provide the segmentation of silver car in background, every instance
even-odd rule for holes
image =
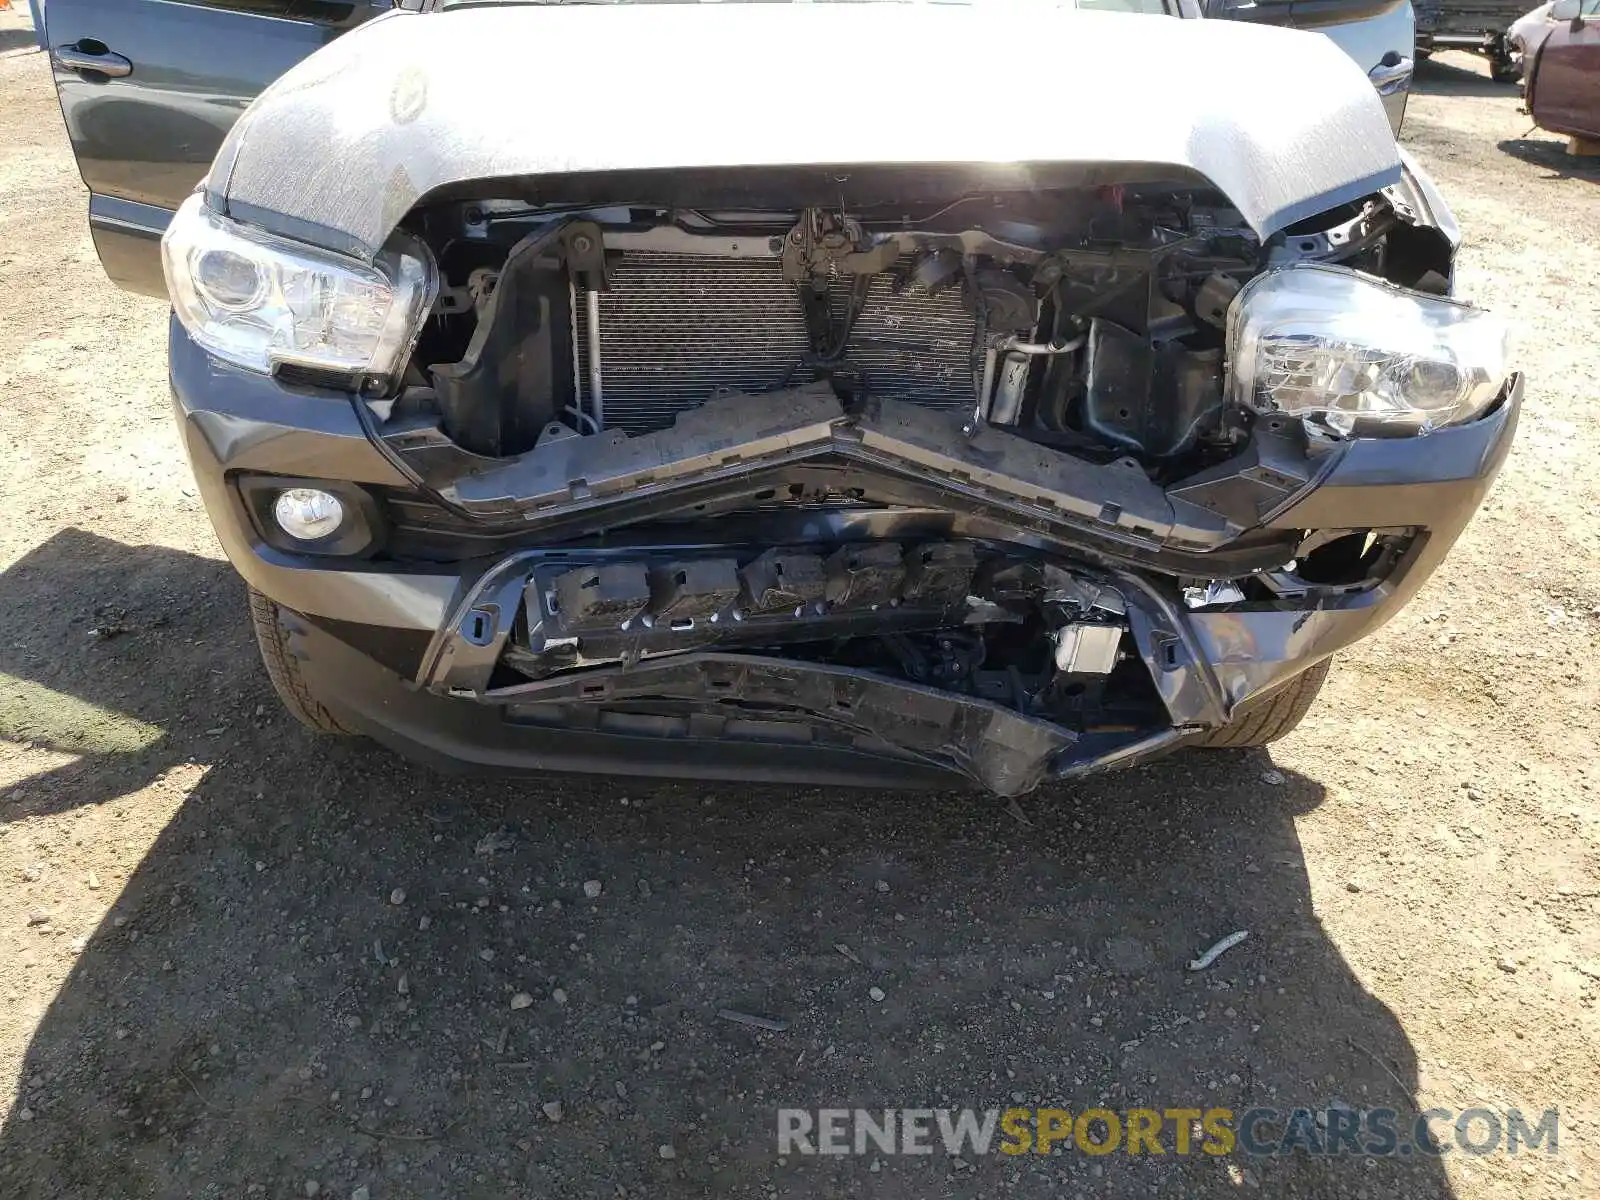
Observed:
[[[1206,17],[1282,26],[1322,34],[1335,43],[1365,71],[1382,98],[1393,130],[1399,133],[1415,64],[1416,19],[1411,0],[1205,0]]]

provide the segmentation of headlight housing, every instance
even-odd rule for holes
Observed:
[[[163,268],[174,311],[190,335],[214,356],[254,371],[270,374],[279,364],[293,364],[350,376],[354,380],[392,380],[404,367],[437,291],[437,271],[425,247],[415,242],[396,243],[369,264],[309,247],[217,215],[197,192],[181,205],[162,239]]]
[[[1253,279],[1236,296],[1228,313],[1227,338],[1231,398],[1236,404],[1262,414],[1279,413],[1300,418],[1311,432],[1345,437],[1414,435],[1477,418],[1499,395],[1507,370],[1506,328],[1487,312],[1453,300],[1409,291],[1342,267],[1303,265],[1269,272]]]

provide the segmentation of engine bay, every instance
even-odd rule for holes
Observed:
[[[678,416],[725,394],[757,395],[823,382],[849,411],[876,397],[964,415],[967,429],[986,424],[1099,463],[1130,456],[1153,474],[1172,479],[1223,459],[1249,437],[1247,419],[1223,405],[1223,337],[1229,303],[1241,284],[1275,261],[1353,261],[1382,270],[1386,231],[1397,223],[1380,197],[1342,214],[1343,236],[1300,238],[1295,229],[1264,246],[1219,194],[1192,188],[1116,184],[1089,188],[972,194],[945,201],[733,210],[613,204],[570,206],[503,200],[465,201],[425,211],[420,224],[445,281],[418,353],[446,432],[464,451],[495,458],[525,453],[554,427],[584,435],[617,429],[632,437],[668,428]]]

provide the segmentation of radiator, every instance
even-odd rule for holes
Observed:
[[[809,346],[797,290],[783,278],[778,258],[747,258],[625,251],[607,266],[611,289],[598,296],[605,426],[636,434],[669,427],[675,414],[701,405],[720,389],[760,393],[809,379],[811,374],[799,365]],[[870,394],[939,408],[962,409],[972,406],[974,389],[970,357],[976,325],[957,288],[932,296],[913,286],[896,295],[891,274],[875,276],[851,338],[846,362],[863,376]],[[573,303],[578,382],[586,410],[590,410],[588,308],[581,292]],[[843,306],[847,287],[833,291],[835,308]]]

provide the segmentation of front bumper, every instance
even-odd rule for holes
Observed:
[[[1232,474],[1159,492],[1123,483],[1113,505],[1092,470],[1075,467],[1018,483],[1003,446],[977,438],[954,449],[932,444],[917,416],[814,423],[742,470],[751,476],[783,470],[786,455],[814,470],[832,454],[894,499],[925,503],[937,492],[944,536],[1010,540],[1044,554],[1082,556],[1125,599],[1128,629],[1167,713],[1165,724],[1116,734],[1077,734],[986,701],[856,671],[779,659],[697,652],[510,687],[493,678],[531,572],[550,551],[537,543],[456,564],[297,555],[266,543],[240,495],[241,475],[295,476],[381,489],[416,490],[415,466],[371,437],[349,396],[289,387],[214,363],[173,323],[170,350],[175,409],[198,485],[224,551],[246,581],[289,611],[302,668],[320,700],[345,722],[416,758],[495,771],[577,770],[716,778],[924,785],[972,780],[1009,795],[1040,781],[1140,761],[1226,722],[1238,708],[1377,629],[1406,603],[1441,561],[1480,503],[1510,447],[1521,399],[1522,379],[1513,376],[1497,408],[1476,422],[1417,439],[1353,441],[1315,463],[1253,462]],[[1380,583],[1355,591],[1188,610],[1175,600],[1172,576],[1229,578],[1255,559],[1265,564],[1302,530],[1413,529],[1408,549]],[[642,681],[705,695],[730,669],[753,694],[806,695],[815,720],[762,723],[718,718],[672,723],[602,711]],[[681,487],[685,502],[704,502],[707,478],[666,478],[688,467],[658,452],[647,485]],[[586,503],[521,512],[535,536],[542,522],[603,522],[606,509]],[[504,508],[519,506],[489,470],[462,484]],[[845,537],[887,537],[880,516],[815,533]],[[641,492],[637,477],[613,469],[619,509]],[[573,678],[590,681],[582,693],[553,694]],[[1239,513],[1251,504],[1262,518],[1241,529]],[[1055,464],[1031,456],[1029,472],[1052,471]],[[608,464],[589,462],[590,482],[599,482]]]

